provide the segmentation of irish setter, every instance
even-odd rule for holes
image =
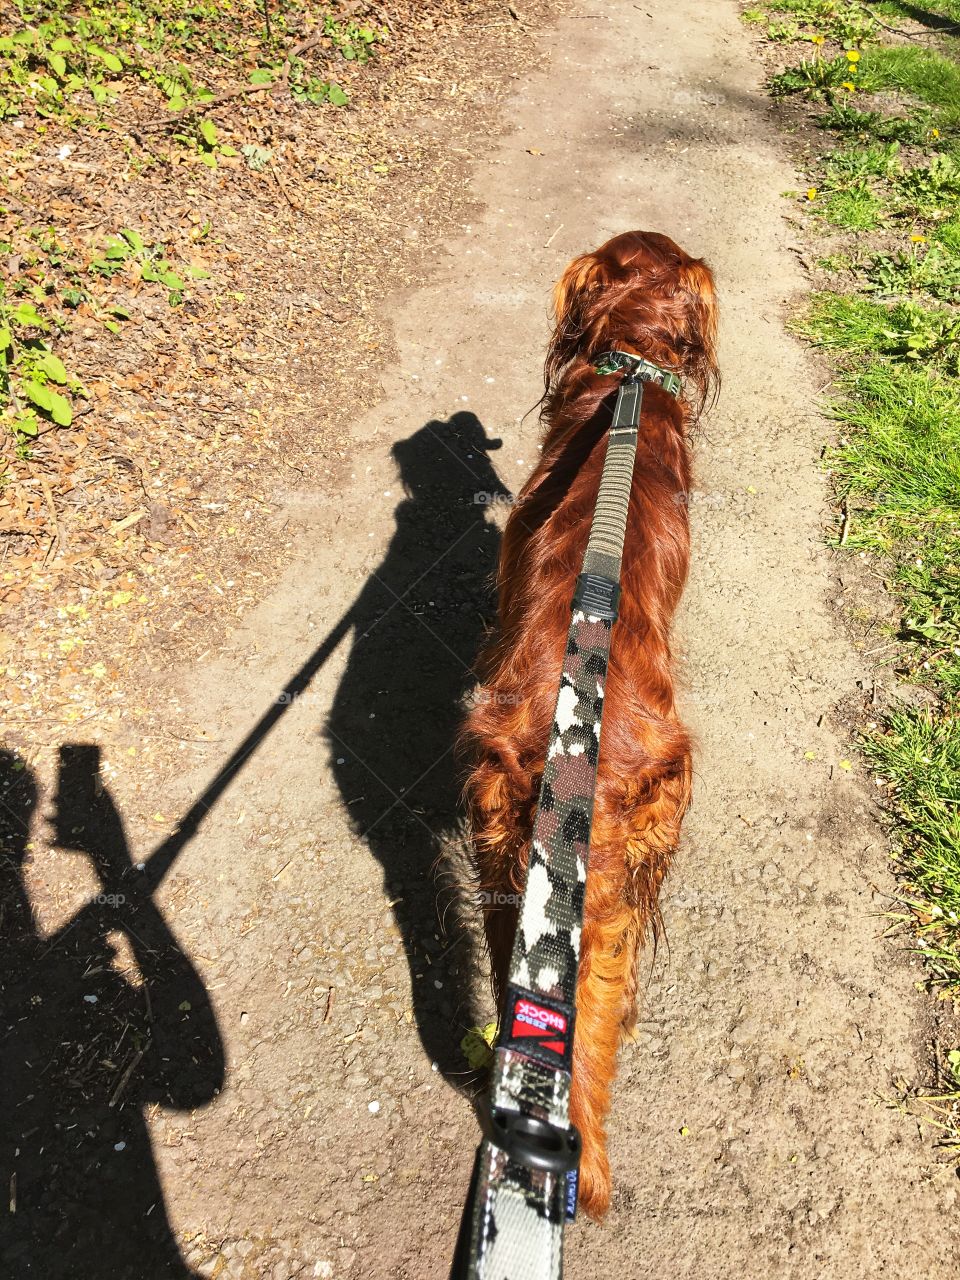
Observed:
[[[583,1138],[579,1199],[594,1219],[604,1216],[612,1194],[604,1128],[619,1039],[635,1026],[638,952],[647,929],[656,929],[658,891],[677,843],[691,788],[691,740],[677,716],[671,667],[670,626],[687,575],[689,544],[687,498],[690,481],[689,430],[718,382],[715,352],[717,309],[711,271],[662,234],[630,231],[570,263],[554,291],[555,327],[546,357],[542,455],[507,519],[498,567],[499,625],[480,658],[481,687],[462,731],[470,771],[466,789],[495,988],[502,1005],[517,917],[516,899],[524,885],[530,837],[571,616],[571,602],[594,511],[618,379],[593,371],[597,355],[613,348],[638,354],[681,375],[684,390],[679,400],[655,384],[646,384],[622,567],[620,613],[612,635],[577,984],[571,1115]]]

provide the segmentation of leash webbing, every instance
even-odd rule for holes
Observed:
[[[629,353],[609,352],[598,358],[597,373],[625,372],[615,405],[590,535],[572,603],[572,617],[541,786],[490,1087],[489,1110],[481,1114],[485,1137],[478,1151],[451,1280],[558,1280],[562,1272],[563,1225],[575,1213],[580,1142],[569,1120],[576,984],[605,686],[612,627],[617,616],[621,562],[645,381],[655,381],[677,396],[681,387],[676,376]]]

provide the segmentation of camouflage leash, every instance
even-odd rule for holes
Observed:
[[[644,382],[652,381],[678,397],[682,388],[678,376],[627,352],[611,351],[597,357],[597,373],[624,372],[612,419],[598,496],[582,570],[573,595],[571,624],[533,830],[526,884],[515,938],[504,1010],[493,1065],[489,1106],[480,1113],[485,1138],[479,1150],[450,1280],[558,1280],[562,1273],[563,1225],[575,1214],[580,1138],[569,1117],[576,983],[605,684],[612,629],[618,611],[620,571],[637,444]]]

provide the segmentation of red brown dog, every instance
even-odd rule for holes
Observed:
[[[712,272],[661,233],[629,232],[572,261],[554,291],[556,322],[545,363],[544,436],[541,459],[521,492],[506,525],[498,567],[499,626],[481,657],[481,689],[462,733],[470,769],[466,789],[495,987],[502,1001],[517,918],[516,907],[501,905],[523,891],[530,838],[571,616],[571,603],[594,513],[617,382],[594,372],[598,355],[613,348],[638,355],[680,375],[684,390],[679,400],[657,385],[646,385],[622,566],[620,612],[612,637],[581,943],[570,1119],[583,1135],[579,1202],[590,1216],[601,1218],[609,1206],[611,1188],[604,1129],[619,1039],[636,1021],[637,958],[644,934],[657,924],[657,893],[678,841],[691,783],[690,740],[675,711],[670,642],[670,623],[684,586],[689,555],[690,428],[718,381],[715,354],[717,311]]]

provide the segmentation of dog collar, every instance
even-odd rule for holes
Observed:
[[[644,382],[654,382],[676,398],[682,393],[682,382],[678,375],[634,354],[615,349],[599,354],[594,361],[595,372],[600,375],[607,375],[621,371],[628,371]]]

